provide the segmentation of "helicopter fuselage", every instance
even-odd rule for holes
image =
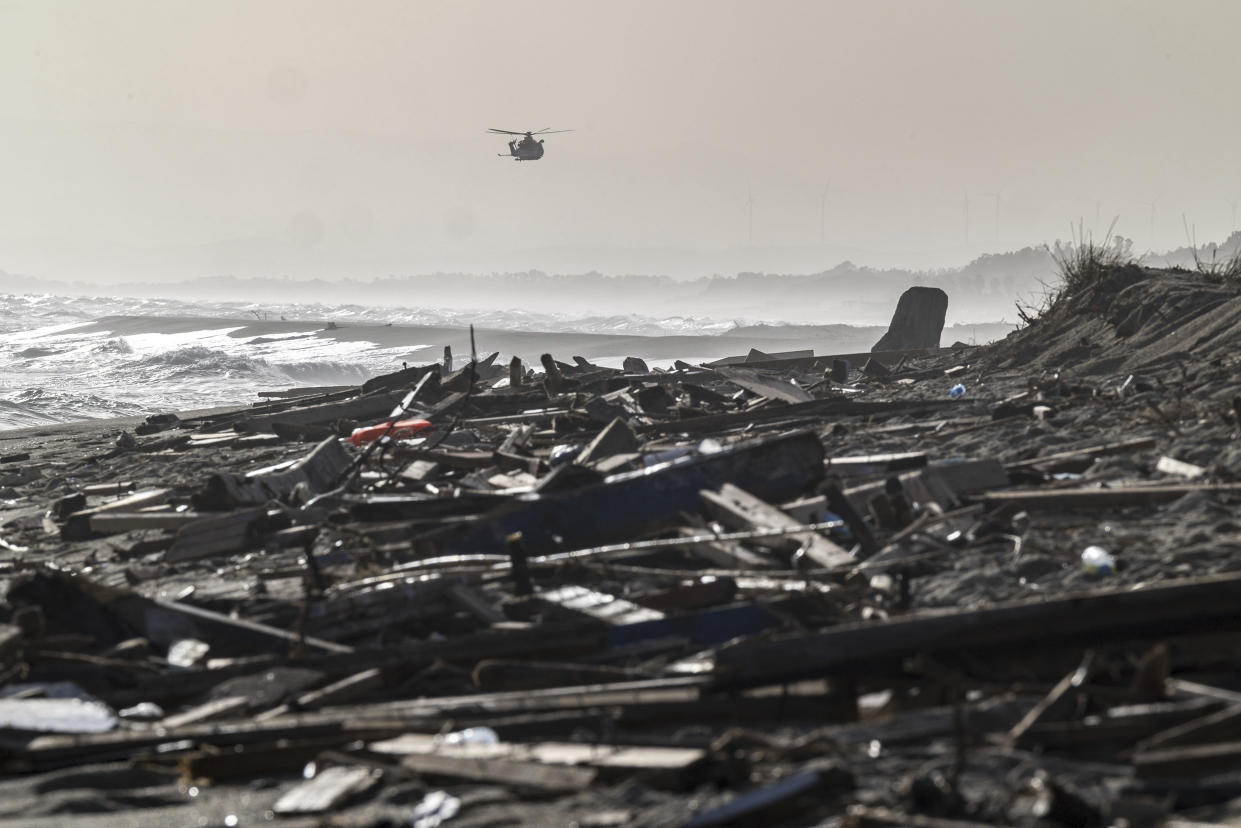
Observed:
[[[539,160],[544,154],[543,142],[540,140],[530,140],[524,139],[520,141],[509,141],[510,154],[515,160],[520,161]]]

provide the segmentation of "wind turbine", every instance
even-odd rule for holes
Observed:
[[[1231,221],[1229,229],[1229,234],[1237,230],[1237,219],[1238,205],[1241,199],[1232,199],[1227,201],[1231,208]]]
[[[826,202],[829,194],[831,182],[830,177],[822,192],[821,197],[820,235],[820,242],[825,244],[825,222]],[[1235,206],[1234,213],[1235,215]]]
[[[1000,205],[1004,188],[1002,186],[996,193],[984,193],[983,195],[994,199],[994,238],[998,244],[999,234]]]
[[[1154,239],[1156,216],[1156,209],[1158,200],[1160,196],[1156,195],[1150,202],[1142,201],[1137,201],[1138,204],[1149,207],[1150,211],[1150,226],[1148,243],[1153,249],[1154,243]]]
[[[748,214],[748,234],[749,242],[753,243],[753,223],[754,201],[752,195],[752,189],[747,189],[747,199],[744,206],[747,208]]]

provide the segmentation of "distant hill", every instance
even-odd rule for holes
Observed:
[[[440,273],[329,281],[218,276],[166,283],[129,283],[102,288],[83,283],[58,282],[0,272],[0,292],[91,296],[105,290],[112,296],[161,297],[198,300],[415,307],[491,310],[523,310],[576,314],[640,314],[657,317],[688,316],[801,324],[884,325],[889,321],[899,295],[911,285],[942,287],[949,295],[948,322],[969,324],[1016,319],[1015,302],[1037,296],[1058,280],[1055,264],[1044,246],[979,257],[960,268],[923,271],[869,268],[847,261],[813,274],[743,273],[683,280],[658,275],[550,274],[537,271],[484,274]],[[1191,250],[1186,248],[1143,257],[1144,264],[1193,267]],[[1220,259],[1241,249],[1241,233],[1234,233],[1217,252]]]

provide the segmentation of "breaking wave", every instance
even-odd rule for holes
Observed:
[[[423,346],[385,348],[370,342],[318,335],[322,324],[467,327],[533,331],[655,335],[724,333],[734,322],[679,316],[661,318],[619,314],[582,317],[524,311],[464,311],[421,308],[380,308],[361,305],[268,304],[104,297],[20,296],[0,294],[0,429],[91,418],[129,416],[256,402],[258,392],[300,386],[354,385],[397,367]],[[293,327],[282,332],[247,336],[239,331],[247,325],[276,320],[317,323],[315,330]],[[117,324],[94,324],[105,317],[121,321]]]

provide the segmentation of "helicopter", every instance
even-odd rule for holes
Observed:
[[[508,142],[509,150],[508,155],[519,161],[538,160],[544,155],[543,140],[535,138],[536,135],[541,135],[570,132],[574,130],[554,130],[547,128],[537,131],[520,132],[493,128],[488,130],[490,133],[518,136],[524,136],[519,139],[515,138]],[[498,157],[506,157],[505,153],[498,153]]]

